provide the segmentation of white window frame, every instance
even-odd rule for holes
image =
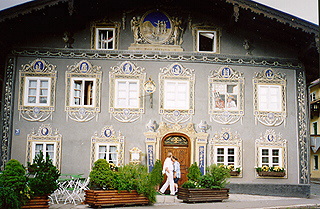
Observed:
[[[50,106],[51,102],[51,78],[49,77],[25,77],[24,95],[24,106]],[[35,94],[36,99],[36,103],[30,103],[28,102],[29,94],[29,85],[30,81],[32,81],[35,80],[37,81],[36,92],[36,96]],[[48,85],[47,90],[48,94],[47,95],[47,102],[45,103],[40,103],[40,96],[41,98],[40,91],[41,87],[40,86],[41,81],[48,81]]]
[[[261,167],[264,165],[267,165],[269,167],[279,166],[280,167],[284,167],[283,162],[283,148],[277,147],[259,147],[259,162],[258,166]],[[273,163],[273,157],[274,157],[272,153],[273,150],[278,150],[279,152],[278,156],[277,156],[279,159],[278,163]],[[268,150],[268,155],[262,155],[262,150]],[[268,163],[263,163],[263,157],[267,157],[268,159]]]
[[[109,143],[96,143],[96,152],[95,161],[99,159],[105,159],[103,158],[99,158],[99,153],[100,155],[99,148],[102,146],[106,146],[107,148],[106,156],[108,159],[105,160],[109,163],[113,163],[109,158],[110,153],[110,146],[115,146],[116,148],[116,163],[114,163],[117,167],[118,165],[119,167],[119,144]]]
[[[114,107],[119,108],[139,108],[140,106],[140,101],[139,99],[141,95],[140,94],[140,81],[137,79],[115,79],[115,96]],[[119,102],[119,83],[121,82],[125,82],[126,84],[126,90],[125,95],[126,93],[126,98],[124,98],[126,101],[126,105],[120,105]],[[137,97],[136,98],[132,97],[131,96],[129,87],[130,83],[135,83],[137,88],[136,89],[135,88]],[[136,105],[130,105],[130,99],[132,98],[136,100]]]
[[[190,94],[190,81],[186,80],[177,80],[165,79],[164,82],[164,109],[171,110],[189,110]],[[173,98],[175,99],[172,101],[170,101],[174,103],[174,105],[169,105],[168,102],[169,102],[168,93],[172,93],[175,94]],[[179,95],[181,92],[183,93],[184,92],[185,100],[183,100],[179,101],[178,93]],[[180,84],[184,84],[185,86],[186,91],[180,91],[178,85]],[[168,83],[174,83],[175,88],[173,91],[172,89],[168,87]],[[184,105],[179,106],[178,103],[183,103]]]
[[[197,36],[196,41],[197,45],[196,43],[197,48],[196,51],[198,52],[213,53],[217,53],[218,45],[218,31],[216,30],[197,30]],[[213,35],[213,50],[211,51],[201,51],[200,48],[200,33],[212,33]]]
[[[49,159],[51,159],[53,164],[55,165],[56,163],[56,154],[57,144],[56,142],[42,141],[35,141],[37,142],[32,142],[32,162],[35,159],[36,155],[36,145],[41,144],[43,147],[41,151],[42,151],[43,155],[43,159],[46,159],[46,155],[47,153],[46,149],[47,145],[54,145],[54,148],[52,152],[53,152],[53,157]]]
[[[71,78],[71,82],[70,95],[71,95],[70,102],[70,106],[79,107],[95,107],[96,101],[95,102],[96,96],[96,86],[97,80],[93,78],[88,78],[84,77],[74,78],[75,77]],[[93,84],[91,92],[92,92],[92,105],[84,105],[84,97],[85,93],[84,89],[85,85],[83,84],[87,81],[93,81]],[[82,89],[80,97],[81,99],[81,104],[79,105],[75,104],[75,81],[82,81],[82,85],[83,89]]]
[[[315,92],[311,92],[310,95],[310,101],[315,101],[316,99],[316,92],[314,91]]]
[[[238,167],[239,166],[239,162],[238,161],[239,157],[237,156],[239,152],[237,146],[215,146],[214,153],[215,151],[215,160],[216,164],[222,164],[222,162],[218,162],[218,157],[220,156],[224,156],[224,160],[223,164],[226,165],[234,165],[234,167]],[[233,163],[229,163],[228,158],[230,156],[234,156],[234,161]],[[228,149],[232,149],[230,148],[234,149],[234,153],[233,155],[229,155],[228,153]],[[224,154],[218,154],[218,149],[224,149]]]
[[[319,170],[319,155],[314,155],[313,158],[313,170],[317,170],[315,171]],[[316,167],[316,163],[318,167],[317,169]],[[317,163],[316,161],[317,159]]]
[[[282,100],[281,89],[282,89],[281,85],[273,85],[263,84],[259,84],[258,86],[257,84],[258,98],[258,107],[259,111],[263,111],[280,112],[282,111]],[[275,94],[271,94],[271,90],[272,88],[275,89],[277,89],[277,92]],[[267,89],[267,93],[266,94],[262,94],[262,90],[263,88]],[[274,108],[272,107],[272,103],[275,103],[276,107],[277,108]],[[262,106],[263,103],[265,103],[265,107]],[[275,102],[274,98],[277,97]]]
[[[115,50],[116,46],[116,30],[115,28],[107,27],[96,27],[95,30],[95,49],[100,50]],[[101,48],[101,46],[99,46],[99,31],[112,31],[113,33],[113,37],[111,41],[112,41],[112,48]]]

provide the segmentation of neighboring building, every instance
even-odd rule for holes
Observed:
[[[48,155],[63,173],[81,173],[88,174],[95,160],[103,158],[117,165],[121,165],[131,162],[141,162],[151,170],[156,159],[164,160],[166,152],[171,151],[180,159],[183,183],[186,179],[187,168],[196,161],[204,174],[206,166],[215,163],[241,167],[241,175],[231,178],[231,192],[288,196],[308,196],[310,192],[309,153],[307,83],[319,77],[318,26],[254,2],[242,0],[192,1],[118,1],[114,2],[98,0],[37,0],[0,12],[0,19],[1,69],[5,69],[2,110],[1,162],[2,168],[11,157],[25,163],[41,151]],[[254,168],[264,166],[282,166],[286,172],[284,177],[260,177]]]
[[[319,160],[320,154],[320,119],[319,115],[320,101],[320,79],[316,79],[318,80],[313,81],[309,87],[310,103],[310,129],[311,149],[310,162],[311,178],[320,178],[320,171],[319,166],[320,158]]]

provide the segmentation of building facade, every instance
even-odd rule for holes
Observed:
[[[134,1],[129,4],[124,1],[109,3],[101,1],[34,1],[3,12],[1,23],[9,33],[1,38],[10,41],[3,52],[5,66],[2,114],[1,162],[3,166],[12,157],[24,163],[30,161],[41,151],[51,158],[62,173],[89,173],[95,160],[102,158],[119,166],[132,162],[144,163],[151,171],[157,158],[163,160],[170,150],[181,161],[182,182],[186,180],[187,168],[196,161],[204,174],[206,166],[214,163],[234,166],[241,170],[240,174],[231,178],[231,192],[296,196],[307,196],[310,194],[307,86],[308,79],[314,75],[315,63],[320,61],[317,48],[311,44],[302,57],[298,57],[298,49],[305,46],[295,38],[316,40],[317,26],[255,3],[244,1],[204,1],[200,3],[192,1],[187,3],[169,1],[165,3],[139,2],[140,6]],[[260,176],[255,169],[263,166],[284,168],[286,175],[279,177]]]

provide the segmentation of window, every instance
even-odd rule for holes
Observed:
[[[95,95],[94,97],[95,89],[94,91],[95,85],[95,80],[93,79],[86,79],[84,78],[80,79],[76,78],[78,79],[72,79],[73,81],[73,89],[72,87],[73,98],[71,101],[71,106],[92,106],[94,103],[93,99],[94,101]]]
[[[164,84],[165,86],[164,91],[164,108],[167,109],[172,109],[185,110],[189,109],[189,81],[169,80],[165,80]]]
[[[131,80],[117,79],[116,82],[116,87],[115,96],[116,100],[115,105],[116,108],[139,108],[139,80]]]
[[[237,166],[239,164],[236,161],[235,153],[237,153],[236,149],[238,148],[234,147],[224,147],[216,146],[216,160],[215,160],[217,164],[228,165],[233,165]]]
[[[313,135],[317,135],[318,134],[317,129],[317,125],[318,127],[317,122],[313,122]]]
[[[311,92],[310,95],[310,101],[315,101],[316,99],[316,92]]]
[[[314,155],[314,170],[318,170],[319,168],[319,160],[318,155]]]
[[[238,85],[236,84],[227,84],[217,83],[213,83],[211,89],[211,98],[214,98],[214,102],[212,102],[213,106],[212,110],[213,109],[220,110],[218,109],[237,110],[238,108]]]
[[[96,49],[100,49],[113,50],[115,49],[115,28],[96,28],[95,47]]]
[[[97,144],[98,148],[97,159],[95,160],[101,159],[105,159],[107,162],[112,163],[116,165],[118,165],[118,154],[117,145],[103,144]]]
[[[218,39],[217,35],[217,31],[205,31],[199,30],[197,33],[197,51],[200,52],[211,52],[216,53],[217,51],[217,39]]]
[[[261,165],[258,167],[265,166],[271,167],[278,166],[283,167],[281,158],[282,154],[282,149],[276,148],[265,148],[261,147],[260,150],[261,156],[259,165]]]
[[[34,142],[33,145],[33,151],[34,151],[32,155],[33,155],[33,159],[34,159],[36,155],[40,154],[40,151],[42,151],[44,158],[44,159],[48,156],[52,161],[54,165],[56,161],[55,155],[56,149],[56,144],[53,142]]]
[[[30,106],[46,106],[50,104],[50,78],[30,77],[26,77],[25,96],[26,94],[24,104]]]
[[[259,110],[262,111],[267,111],[280,112],[282,108],[281,105],[281,100],[282,102],[281,95],[281,86],[279,85],[258,85],[258,98]]]

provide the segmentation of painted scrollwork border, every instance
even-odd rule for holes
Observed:
[[[297,101],[298,105],[297,109],[298,119],[298,136],[300,163],[299,161],[300,171],[300,179],[299,180],[301,184],[310,184],[309,161],[310,151],[310,147],[308,139],[308,121],[309,113],[308,115],[307,92],[305,79],[305,75],[304,72],[300,71],[296,71],[297,83]]]
[[[242,144],[242,140],[238,132],[232,132],[230,128],[222,128],[220,132],[216,132],[210,140],[209,143],[210,154],[209,159],[209,165],[212,164],[217,163],[215,160],[216,153],[215,146],[237,147],[237,151],[235,154],[235,159],[236,157],[238,164],[234,166],[236,167],[240,167],[241,171],[238,177],[242,177],[242,161],[243,157],[242,155],[243,151]]]
[[[15,69],[16,61],[15,57],[8,57],[7,60],[4,85],[3,103],[1,106],[2,109],[1,113],[2,121],[1,126],[2,132],[0,144],[1,144],[1,149],[0,170],[4,170],[5,164],[9,161],[11,154],[12,129],[13,123],[12,124],[13,110],[14,96],[13,91],[14,93],[15,78],[14,80],[15,74]]]
[[[104,127],[101,130],[100,134],[99,135],[96,131],[94,134],[95,135],[91,137],[91,151],[90,168],[92,168],[94,164],[97,155],[96,144],[116,144],[118,147],[118,151],[117,149],[118,155],[118,165],[115,166],[119,166],[124,165],[124,140],[125,138],[119,130],[118,134],[117,134],[113,127],[114,126],[108,125]]]
[[[223,124],[233,124],[243,118],[244,114],[244,80],[243,73],[235,71],[231,67],[227,66],[223,66],[216,70],[212,70],[210,75],[208,79],[209,84],[208,88],[209,96],[209,111],[210,119],[218,123]],[[236,109],[230,109],[225,107],[218,110],[214,108],[215,96],[212,90],[214,84],[224,84],[226,85],[231,84],[235,84],[238,88],[236,103],[237,107]]]
[[[190,120],[194,114],[194,107],[195,75],[193,69],[183,67],[180,63],[174,63],[169,66],[160,69],[159,78],[159,92],[160,104],[159,113],[166,122],[173,123],[184,123]],[[189,105],[188,109],[181,110],[169,109],[165,109],[164,104],[164,100],[165,80],[167,79],[175,80],[188,81],[189,83]]]
[[[28,64],[22,65],[22,68],[19,73],[19,80],[20,78],[19,87],[19,102],[18,104],[19,116],[28,121],[38,121],[42,122],[46,120],[51,117],[52,120],[52,114],[55,110],[55,99],[56,81],[57,75],[56,66],[49,63],[42,59],[38,58]],[[48,91],[50,92],[49,96],[49,104],[44,106],[36,105],[25,105],[25,97],[26,79],[29,77],[41,77],[50,79],[50,85]]]
[[[278,126],[285,122],[286,116],[287,118],[286,101],[286,84],[287,86],[286,78],[285,74],[280,72],[276,73],[270,68],[266,69],[261,72],[256,73],[254,78],[253,81],[253,92],[254,114],[256,123],[258,121],[262,124],[268,126]],[[276,112],[274,111],[263,111],[259,110],[259,98],[258,85],[277,85],[281,87],[280,91],[281,95],[281,110]]]
[[[265,133],[261,133],[259,138],[255,140],[255,159],[256,167],[259,167],[259,159],[261,158],[260,147],[266,147],[277,148],[282,149],[281,158],[282,162],[282,167],[286,170],[286,174],[283,178],[287,178],[287,172],[288,167],[287,162],[288,153],[287,148],[287,140],[283,138],[283,137],[280,133],[276,134],[275,130],[271,129],[266,129]],[[263,177],[259,177],[259,176],[256,172],[256,177],[259,178],[265,178]]]
[[[33,129],[31,133],[27,135],[27,145],[26,158],[26,162],[30,162],[30,164],[33,160],[33,155],[32,157],[33,151],[33,143],[38,142],[51,142],[55,143],[55,165],[60,171],[61,167],[61,145],[62,135],[56,130],[53,131],[51,125],[49,124],[42,124],[39,128],[37,132]]]
[[[129,123],[133,122],[139,119],[144,113],[145,104],[144,97],[144,85],[146,78],[145,68],[139,67],[134,63],[129,61],[125,61],[116,66],[112,67],[109,73],[109,112],[114,118],[120,122]],[[115,103],[116,93],[116,79],[126,79],[131,80],[129,79],[139,80],[139,97],[138,99],[139,103],[138,108],[122,108],[116,107]],[[126,67],[129,66],[129,70],[127,72]]]
[[[85,122],[89,121],[95,117],[97,118],[98,114],[100,111],[100,104],[101,84],[102,74],[101,67],[93,65],[86,60],[82,60],[74,65],[68,66],[68,70],[66,72],[66,89],[65,96],[66,94],[65,105],[65,110],[67,113],[67,119],[69,118],[75,121],[80,122]],[[86,78],[95,80],[93,105],[91,106],[80,105],[74,106],[71,105],[72,87],[72,78]],[[87,69],[83,69],[83,65],[85,68]]]

